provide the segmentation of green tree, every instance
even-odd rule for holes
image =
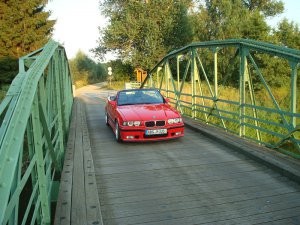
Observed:
[[[251,12],[255,12],[257,11],[264,15],[266,17],[277,16],[275,15],[281,14],[284,10],[284,5],[283,1],[279,0],[244,0],[242,1],[245,7]]]
[[[10,82],[18,72],[18,66],[17,59],[22,56],[27,54],[43,46],[48,41],[51,36],[55,22],[54,20],[49,20],[50,12],[44,11],[45,6],[48,1],[44,0],[29,0],[25,1],[21,0],[2,0],[0,3],[0,47],[0,82]]]
[[[278,57],[274,57],[266,55],[258,57],[262,71],[265,76],[267,83],[274,87],[282,87],[290,85],[290,79],[291,73],[290,66],[287,60],[283,60]],[[300,50],[300,33],[299,26],[292,21],[290,23],[287,19],[283,19],[278,25],[278,27],[273,29],[272,35],[269,36],[275,44],[284,46],[290,48],[296,49]],[[300,84],[299,79],[298,80],[298,84]]]
[[[70,60],[69,63],[73,82],[74,82],[76,87],[79,87],[87,85],[89,83],[97,82],[102,81],[106,79],[107,72],[106,71],[106,66],[105,64],[97,63],[90,58],[84,53],[82,51],[78,51],[74,59]]]
[[[0,57],[6,56],[15,57],[20,57],[43,46],[48,41],[51,36],[55,22],[54,20],[49,20],[50,12],[43,11],[47,2],[48,1],[42,0],[29,0],[25,1],[21,0],[2,0],[0,3],[0,43],[1,47],[0,52]]]
[[[114,51],[122,61],[128,61],[135,67],[141,67],[144,69],[149,69],[168,52],[175,47],[183,46],[190,42],[192,37],[190,30],[188,29],[187,9],[191,1],[187,0],[177,0],[153,1],[149,0],[143,1],[132,1],[104,0],[102,6],[102,12],[109,18],[110,24],[104,29],[100,31],[101,36],[99,40],[99,46],[94,49],[95,54],[100,57],[110,51]]]
[[[122,62],[120,59],[116,59],[118,60],[113,60],[107,64],[112,68],[112,76],[113,80],[118,81],[125,81],[134,80],[134,69],[131,64]]]
[[[275,39],[277,44],[278,44],[291,48],[298,49],[299,51],[300,47],[300,33],[299,26],[295,23],[292,21],[290,22],[286,19],[284,19],[279,23],[278,28],[273,29],[273,40]]]
[[[280,14],[283,10],[283,5],[282,1],[272,0],[246,0],[242,1],[238,0],[224,0],[222,1],[216,0],[201,1],[199,5],[199,10],[191,14],[191,20],[193,24],[194,34],[194,41],[201,41],[218,40],[242,38],[264,41],[270,41],[272,37],[270,35],[271,28],[266,22],[266,18]],[[219,80],[221,83],[223,78],[230,76],[226,81],[231,85],[237,84],[239,70],[238,69],[238,62],[234,59],[235,49],[226,48],[219,51],[218,66],[219,76]],[[206,52],[201,55],[206,63],[207,72],[212,71],[213,66],[212,59],[212,52]],[[260,67],[261,66],[266,66],[268,62],[269,58],[258,57]],[[257,58],[255,53],[253,58]]]
[[[215,0],[207,0],[199,5],[199,10],[192,14],[193,27],[195,35],[194,37],[194,41],[198,41],[219,40],[233,38],[245,38],[268,41],[271,28],[266,24],[266,18],[277,15],[283,12],[284,7],[282,1],[272,0],[246,0],[242,1],[238,0],[225,0],[221,1]]]

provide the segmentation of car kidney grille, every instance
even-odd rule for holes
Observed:
[[[155,121],[147,121],[146,123],[145,121],[145,126],[148,127],[154,127],[155,125]]]
[[[156,121],[156,126],[165,126],[165,121]]]
[[[145,122],[145,126],[148,127],[160,126],[164,126],[165,125],[165,121],[163,120],[161,121],[149,121]]]

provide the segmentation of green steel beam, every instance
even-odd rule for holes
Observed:
[[[182,113],[198,120],[204,120],[208,124],[223,128],[224,130],[239,134],[240,136],[286,153],[298,158],[300,158],[300,137],[299,132],[300,114],[297,110],[299,101],[299,88],[297,85],[298,71],[300,63],[300,51],[259,41],[240,39],[228,39],[230,40],[200,42],[191,44],[177,50],[171,52],[161,59],[148,74],[141,87],[147,86],[152,74],[158,74],[159,68],[163,67],[160,84],[157,81],[155,87],[164,91],[168,94],[174,90],[175,94],[174,103],[175,107],[181,105]],[[288,86],[290,95],[288,106],[281,107],[272,91],[273,90],[266,81],[263,69],[256,62],[253,56],[260,55],[264,56],[264,54],[278,58],[290,65],[290,81]],[[225,90],[225,84],[229,77],[233,78],[233,75],[239,75],[235,84],[239,93],[232,99],[224,99],[222,95]],[[267,104],[259,102],[257,92],[254,88],[254,78],[261,86],[270,100]],[[231,74],[229,73],[221,77],[220,69],[227,66],[218,62],[224,62],[225,57],[228,65],[233,65],[238,73]],[[166,79],[165,84],[169,79],[173,82],[177,81],[177,85],[166,85],[163,90],[163,79]],[[288,149],[291,142],[295,147],[292,151]],[[174,78],[170,71],[174,71]],[[182,88],[187,85],[189,88]],[[269,112],[273,116],[268,116]],[[170,65],[175,65],[171,68],[170,69]],[[188,74],[190,70],[190,79]],[[274,138],[274,142],[270,137]],[[166,70],[166,63],[168,67]]]
[[[7,94],[0,106],[0,195],[1,202],[0,207],[0,224],[29,224],[51,224],[51,218],[50,201],[51,199],[51,189],[55,181],[53,174],[57,171],[61,171],[61,165],[66,147],[66,140],[73,101],[72,84],[68,63],[64,49],[60,44],[51,40],[43,47],[19,59],[19,73],[13,81]],[[31,182],[33,188],[30,199],[26,208],[24,217],[19,220],[19,198],[26,182]],[[29,213],[32,205],[36,205],[33,215]],[[29,166],[23,165],[27,160],[31,160]],[[23,175],[21,179],[21,167]],[[23,162],[23,157],[27,158]]]
[[[297,108],[297,73],[298,63],[293,61],[294,62],[290,62],[291,72],[291,113],[298,113],[296,112]],[[294,128],[295,128],[297,124],[296,123],[296,118],[297,117],[293,116],[291,118],[291,123],[293,127]]]

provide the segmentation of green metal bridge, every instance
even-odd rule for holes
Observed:
[[[53,40],[42,48],[19,59],[20,69],[0,107],[0,223],[4,225],[11,224],[236,224],[300,224],[300,83],[297,79],[300,69],[300,51],[257,41],[236,39],[229,40],[194,43],[167,54],[150,72],[140,87],[157,87],[185,117],[187,128],[185,137],[176,141],[140,144],[136,143],[120,144],[115,142],[111,130],[104,126],[104,99],[110,93],[101,85],[95,85],[74,95],[68,62],[64,48]],[[274,71],[273,78],[281,65],[285,67],[286,88],[280,91],[269,83],[270,71]],[[269,66],[263,59],[270,59],[276,62]]]

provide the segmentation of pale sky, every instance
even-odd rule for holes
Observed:
[[[53,38],[55,40],[62,44],[65,48],[69,59],[75,57],[75,56],[79,49],[81,50],[92,58],[93,58],[93,54],[88,51],[93,48],[97,46],[96,42],[99,36],[98,26],[102,26],[101,27],[105,26],[105,20],[100,11],[99,0],[51,0],[48,4],[46,10],[51,10],[52,14],[51,19],[56,19],[57,21],[55,27]]]
[[[89,50],[97,46],[97,40],[99,36],[98,26],[103,27],[105,26],[105,18],[101,15],[99,3],[99,0],[51,0],[48,4],[46,10],[51,10],[52,14],[51,19],[57,19],[54,32],[53,39],[64,45],[69,59],[74,58],[79,49],[92,58],[94,58],[93,54]],[[274,26],[284,17],[291,21],[292,20],[300,25],[300,0],[284,0],[285,4],[285,12],[280,16],[272,19],[268,22]],[[111,56],[107,56],[107,60],[111,59]]]

